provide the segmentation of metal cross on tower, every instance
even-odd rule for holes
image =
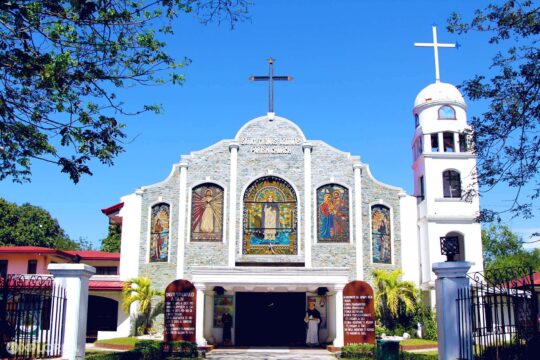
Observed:
[[[269,86],[268,90],[269,94],[269,111],[268,109],[269,114],[274,114],[274,81],[292,81],[292,76],[278,76],[274,75],[274,68],[273,68],[275,60],[272,58],[268,58],[269,69],[268,76],[250,76],[250,81],[268,81]]]
[[[436,83],[440,82],[439,60],[438,51],[439,48],[457,48],[460,46],[456,43],[454,44],[442,43],[438,43],[437,40],[437,30],[436,26],[432,26],[433,34],[433,42],[431,43],[414,43],[414,46],[421,47],[433,47],[434,49],[435,66],[436,78]]]

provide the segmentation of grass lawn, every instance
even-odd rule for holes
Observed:
[[[437,345],[437,341],[428,340],[422,339],[409,339],[400,342],[400,345],[433,345],[435,348]]]
[[[116,338],[96,341],[96,343],[101,344],[124,345],[134,345],[141,340],[135,337],[123,337],[121,338]]]

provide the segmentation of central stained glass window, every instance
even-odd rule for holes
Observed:
[[[244,196],[243,233],[243,254],[252,255],[297,255],[297,201],[295,193],[290,184],[278,177],[269,176],[255,180],[247,189]]]

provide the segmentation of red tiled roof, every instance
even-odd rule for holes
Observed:
[[[0,248],[0,253],[11,254],[26,254],[30,253],[35,254],[49,254],[68,258],[72,258],[75,256],[66,251],[58,250],[50,248],[34,246],[5,246]]]
[[[92,291],[121,291],[123,287],[124,283],[123,281],[112,281],[94,280],[90,280],[89,283],[89,289]]]
[[[113,253],[100,251],[88,250],[80,251],[82,250],[76,250],[72,251],[65,251],[73,256],[79,256],[83,260],[105,260],[120,261],[120,253]]]
[[[118,215],[120,210],[124,207],[124,203],[122,202],[107,208],[101,209],[102,213],[109,217],[114,223],[118,224],[122,224],[122,217]]]
[[[508,282],[509,289],[510,288],[519,288],[524,286],[533,284],[536,286],[540,286],[540,272],[536,272],[532,274],[533,280],[531,283],[530,275],[525,276],[521,278]],[[506,287],[506,283],[502,285],[504,286],[502,287]]]
[[[103,260],[120,261],[120,253],[113,253],[90,250],[74,250],[66,251],[49,248],[33,246],[6,246],[4,247],[0,247],[0,254],[39,254],[37,255],[45,254],[54,255],[71,259],[73,259],[78,256],[81,260]]]

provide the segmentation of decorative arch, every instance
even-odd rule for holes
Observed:
[[[223,187],[214,183],[204,183],[193,187],[191,194],[191,227],[190,231],[191,237],[191,241],[222,241],[223,236],[224,192]]]
[[[320,242],[333,242],[346,243],[350,242],[350,226],[349,195],[349,191],[346,187],[333,183],[323,185],[318,188],[316,192],[317,204],[317,240]]]
[[[461,198],[462,194],[461,193],[461,182],[460,173],[455,170],[445,170],[442,175],[443,185],[443,194],[444,198]]]
[[[372,257],[373,264],[374,263],[392,264],[392,245],[391,238],[392,234],[391,211],[388,206],[380,204],[375,204],[371,206],[371,223]]]
[[[168,258],[170,238],[170,206],[166,203],[159,203],[152,206],[151,211],[150,238],[149,262],[167,262]]]
[[[243,254],[254,255],[297,255],[297,199],[295,191],[289,183],[277,176],[265,176],[254,181],[246,189],[243,200],[244,207],[243,220]]]
[[[455,110],[452,106],[448,105],[442,105],[438,110],[438,119],[441,120],[456,120],[456,114]]]

